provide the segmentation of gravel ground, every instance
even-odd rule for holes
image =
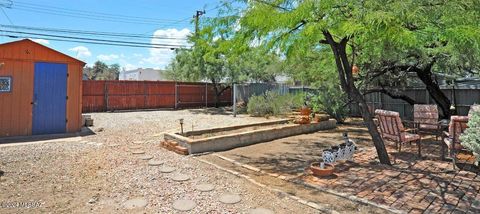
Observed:
[[[189,156],[181,156],[160,148],[159,143],[163,132],[179,129],[178,119],[185,119],[185,130],[197,129],[257,122],[266,119],[241,116],[234,118],[221,111],[209,109],[203,110],[157,111],[110,113],[101,113],[91,114],[97,124],[92,128],[97,134],[83,137],[28,144],[0,145],[0,209],[0,213],[30,213],[34,212],[73,213],[177,213],[171,206],[176,199],[189,199],[195,201],[197,205],[190,213],[248,213],[249,209],[260,207],[271,209],[278,213],[316,213],[317,211],[281,195],[264,189],[252,184],[244,179],[219,170],[196,160]],[[139,155],[132,154],[131,145],[137,145],[148,154],[154,156],[154,160],[165,161],[164,165],[175,167],[176,171],[169,174],[159,172],[160,166],[148,166],[147,161],[138,159]],[[228,205],[218,201],[222,193],[237,193],[243,198],[239,204]],[[145,208],[126,209],[124,205],[127,200],[143,197],[148,203]],[[205,183],[215,184],[215,189],[210,192],[200,192],[195,189],[196,184]],[[190,176],[190,180],[182,182],[172,181],[171,176],[176,172]],[[30,202],[32,204],[15,204],[15,202],[25,203]],[[134,144],[135,140],[142,144]]]

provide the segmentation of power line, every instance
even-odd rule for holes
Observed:
[[[13,22],[12,21],[4,10],[4,9],[0,7],[0,8],[7,19],[10,23],[11,24],[13,25]]]
[[[21,36],[15,35],[7,34],[5,35],[0,35],[0,36],[5,37],[19,39],[19,38],[30,39],[42,39],[54,41],[67,42],[74,42],[81,43],[94,44],[103,45],[116,46],[125,47],[144,48],[164,49],[167,49],[174,50],[178,48],[173,47],[168,47],[152,46],[148,46],[123,44],[119,44],[103,42],[85,41],[74,40],[64,39],[53,38],[43,37],[36,37],[38,36],[30,37]],[[180,48],[182,47],[177,47]]]
[[[128,41],[114,40],[96,39],[92,38],[80,37],[67,36],[61,35],[48,34],[34,33],[20,31],[0,30],[0,32],[12,33],[17,34],[27,35],[40,36],[45,36],[57,38],[68,39],[73,39],[83,41],[107,42],[110,43],[128,44],[135,45],[145,45],[158,46],[167,47],[180,48],[184,46],[181,44],[160,44],[154,43],[134,42]]]
[[[13,9],[20,10],[37,13],[47,14],[60,16],[76,18],[80,18],[90,20],[94,20],[112,22],[120,23],[133,24],[152,25],[158,25],[159,23],[160,22],[155,22],[137,21],[133,21],[122,19],[116,19],[112,18],[110,19],[104,18],[100,18],[93,16],[89,16],[73,15],[68,13],[54,12],[30,9],[22,8],[11,8]]]
[[[131,16],[119,15],[106,13],[87,11],[77,10],[65,8],[56,7],[52,6],[43,6],[38,4],[17,2],[13,3],[12,1],[8,0],[7,3],[0,3],[0,7],[4,7],[10,9],[26,11],[30,12],[47,14],[61,16],[94,20],[113,22],[133,24],[156,25],[160,23],[179,24],[181,23],[181,20],[173,20],[150,18]]]
[[[143,34],[134,34],[124,33],[112,32],[92,31],[78,30],[70,29],[52,28],[32,27],[28,26],[8,25],[0,25],[1,28],[6,28],[18,30],[35,31],[45,32],[49,32],[65,34],[69,34],[84,35],[112,37],[127,38],[151,39],[172,40],[181,40],[183,41],[188,39],[179,37],[173,37],[151,36],[147,36]]]
[[[204,10],[204,12],[208,12],[212,11],[221,7],[223,3],[221,1],[218,5],[213,8],[206,10]],[[166,28],[172,26],[172,24],[170,25],[167,24],[162,26],[158,28],[157,29],[159,29]],[[183,22],[187,20],[191,20],[192,19],[191,17],[187,17],[187,18],[180,20],[179,21],[179,22]],[[154,32],[157,30],[155,29],[156,30],[152,30],[144,33],[144,35],[150,33]]]
[[[15,1],[15,4],[18,4],[33,7],[47,9],[51,10],[54,9],[61,10],[65,10],[78,13],[87,14],[97,16],[109,17],[122,18],[132,19],[145,20],[160,22],[174,22],[179,20],[166,19],[150,18],[152,17],[146,18],[148,17],[133,16],[121,14],[106,13],[102,12],[94,11],[96,12],[83,10],[65,8],[61,7],[51,6],[45,6],[40,4],[21,2],[23,1]]]

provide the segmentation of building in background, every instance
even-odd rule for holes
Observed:
[[[165,73],[165,72],[166,71],[149,68],[138,68],[138,69],[126,71],[121,72],[119,76],[119,80],[131,80],[140,81],[144,80],[153,81],[162,81],[166,80]]]

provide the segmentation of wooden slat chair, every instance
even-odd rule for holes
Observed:
[[[402,144],[407,143],[415,142],[418,147],[418,156],[421,157],[421,136],[413,133],[409,133],[409,131],[414,131],[414,129],[405,129],[399,114],[398,112],[376,109],[375,114],[379,122],[379,128],[382,138],[395,142],[399,153],[401,149]]]
[[[452,160],[453,164],[453,168],[455,169],[456,163],[456,157],[459,152],[466,149],[461,145],[460,136],[465,130],[468,126],[467,125],[469,116],[451,116],[450,122],[449,125],[449,130],[448,132],[444,132],[444,138],[443,140],[444,144],[442,147],[442,159],[444,159],[445,155],[445,149],[446,151],[445,145],[449,150],[449,155]]]
[[[414,107],[414,121],[418,126],[418,132],[422,134],[428,134],[435,135],[437,140],[441,135],[442,134],[441,129],[441,125],[439,122],[439,117],[437,105],[423,105],[415,104]]]

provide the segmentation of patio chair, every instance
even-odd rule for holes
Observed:
[[[375,114],[378,119],[379,123],[379,127],[380,133],[383,139],[386,139],[395,142],[398,152],[401,152],[401,148],[402,144],[407,143],[415,142],[418,147],[418,156],[421,157],[421,136],[417,134],[413,133],[408,133],[411,131],[415,131],[415,129],[405,129],[399,114],[398,112],[376,109]]]
[[[466,149],[462,146],[459,138],[462,133],[464,132],[467,127],[468,120],[468,116],[451,116],[450,122],[449,125],[449,130],[448,132],[444,132],[444,138],[443,140],[444,144],[442,146],[442,159],[445,159],[445,149],[446,151],[445,145],[449,150],[449,154],[450,158],[452,158],[453,167],[455,170],[456,162],[456,157],[459,152]]]
[[[441,136],[442,132],[442,127],[438,120],[439,118],[438,110],[437,105],[425,105],[415,104],[414,107],[414,122],[417,124],[418,128],[418,133],[423,134],[428,134],[435,135],[437,141],[439,136]]]

